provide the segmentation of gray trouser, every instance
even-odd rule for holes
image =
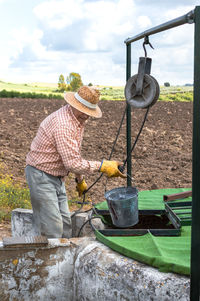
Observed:
[[[53,176],[48,174],[29,165],[25,169],[26,177],[28,185],[30,190],[31,202],[33,211],[34,221],[41,235],[45,235],[49,238],[58,238],[65,237],[70,238],[72,234],[71,218],[70,215],[64,182],[58,177]]]

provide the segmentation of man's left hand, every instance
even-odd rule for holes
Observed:
[[[88,187],[87,186],[87,182],[86,184],[84,177],[80,183],[77,182],[76,188],[77,192],[78,190],[79,196],[82,196],[85,191],[86,191]]]

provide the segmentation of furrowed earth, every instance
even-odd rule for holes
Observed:
[[[149,190],[165,188],[191,187],[192,179],[192,112],[193,106],[192,102],[157,102],[150,110],[145,125],[134,150],[132,154],[132,170],[133,186],[135,186],[140,190]],[[8,174],[12,174],[14,181],[20,183],[23,187],[26,186],[25,174],[24,172],[26,155],[29,150],[32,141],[42,120],[54,111],[66,104],[64,100],[46,99],[40,99],[0,98],[0,139],[1,143],[0,154],[0,164],[4,166],[4,172]],[[116,136],[125,107],[125,101],[100,101],[100,107],[104,113],[102,119],[90,119],[86,125],[82,147],[82,157],[89,160],[97,160],[108,159]],[[106,180],[104,175],[91,189],[87,195],[87,199],[97,203],[105,200],[104,195],[105,189],[109,190],[117,187],[126,186],[126,179],[114,178]],[[126,159],[126,119],[125,117],[115,149],[111,159],[122,161]],[[141,127],[146,109],[132,109],[131,116],[131,134],[133,143]],[[69,200],[77,199],[77,194],[75,187],[74,175],[70,173],[66,180],[66,187]],[[0,238],[10,233],[10,224],[4,222],[0,227]],[[92,175],[86,174],[85,176],[88,186],[89,186],[101,175],[98,172]],[[72,203],[71,210],[75,208],[76,205]]]

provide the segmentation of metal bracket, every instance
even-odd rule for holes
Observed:
[[[150,74],[151,70],[151,67],[152,59],[147,57],[140,57],[139,60],[138,74],[137,78],[136,89],[136,95],[142,95],[143,89],[144,75],[146,74]]]
[[[194,22],[194,10],[190,11],[186,16],[186,19],[189,24],[195,23]]]

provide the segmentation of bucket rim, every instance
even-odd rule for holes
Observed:
[[[135,187],[131,186],[126,186],[128,187],[123,186],[121,187],[113,188],[113,189],[106,191],[104,195],[105,195],[106,200],[110,198],[108,197],[113,193],[115,193],[119,190],[123,192],[126,192],[123,190],[133,190],[135,194],[139,195],[138,194],[138,189],[134,186]]]

